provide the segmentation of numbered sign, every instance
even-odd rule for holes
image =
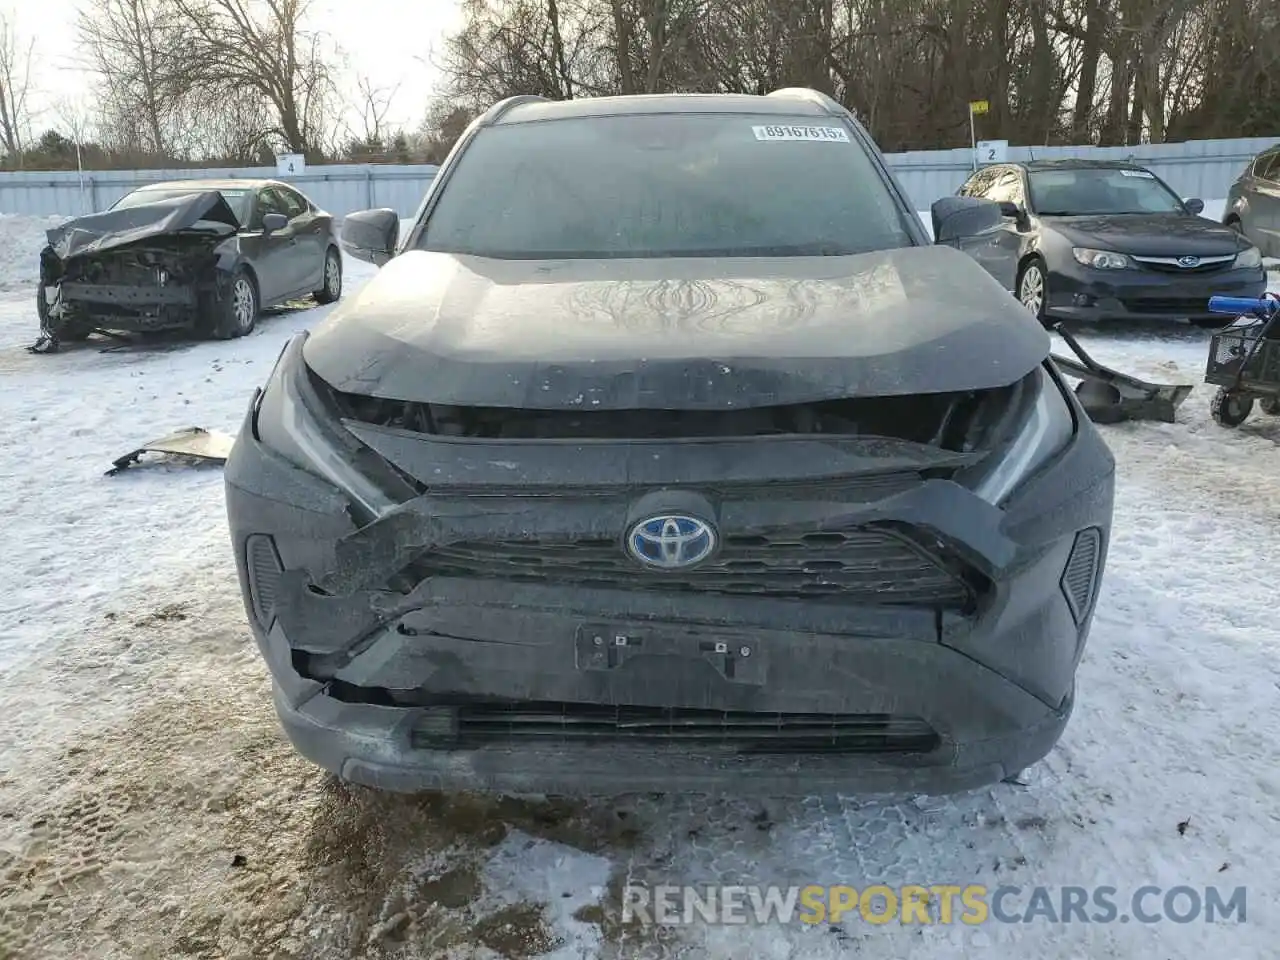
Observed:
[[[300,154],[282,154],[277,156],[277,172],[279,176],[291,176],[304,173],[306,168],[305,157]]]
[[[1006,162],[1009,144],[1008,140],[988,140],[976,142],[976,158],[979,165],[1002,163]]]

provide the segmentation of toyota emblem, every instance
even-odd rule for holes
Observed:
[[[694,566],[709,558],[716,549],[718,538],[712,526],[706,522],[691,516],[674,514],[653,516],[635,523],[627,532],[626,548],[631,557],[645,567],[660,570],[679,570]]]

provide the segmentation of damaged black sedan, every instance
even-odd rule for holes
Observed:
[[[665,790],[777,794],[956,791],[1006,779],[1046,755],[1065,729],[1106,559],[1112,515],[1114,460],[1050,360],[1047,332],[964,252],[932,244],[866,131],[846,110],[812,90],[771,94],[503,101],[474,123],[445,163],[402,242],[391,210],[349,215],[342,237],[351,252],[386,266],[314,331],[291,340],[250,409],[225,471],[230,528],[249,622],[272,677],[282,726],[302,755],[349,781],[395,791],[453,788],[562,794]],[[982,232],[1001,219],[998,204],[970,199],[956,203],[948,233]]]
[[[48,244],[41,252],[37,307],[45,350],[61,342],[84,340],[95,330],[137,334],[184,328],[217,340],[241,337],[252,331],[263,308],[308,295],[320,303],[332,303],[342,296],[342,261],[332,217],[288,184],[266,180],[193,180],[149,185],[129,193],[104,212],[73,219],[48,231]]]

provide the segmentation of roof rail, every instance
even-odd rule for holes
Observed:
[[[768,94],[769,97],[803,99],[822,107],[824,111],[832,115],[843,115],[846,111],[838,102],[828,95],[815,89],[802,87],[789,87],[776,90]]]
[[[481,125],[488,125],[494,123],[511,109],[521,104],[537,102],[547,102],[548,98],[538,95],[528,94],[524,95],[517,95],[506,98],[494,104],[479,117]]]

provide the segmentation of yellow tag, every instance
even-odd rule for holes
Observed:
[[[981,115],[989,113],[989,101],[985,100],[971,101],[969,105],[970,112],[975,115]]]

